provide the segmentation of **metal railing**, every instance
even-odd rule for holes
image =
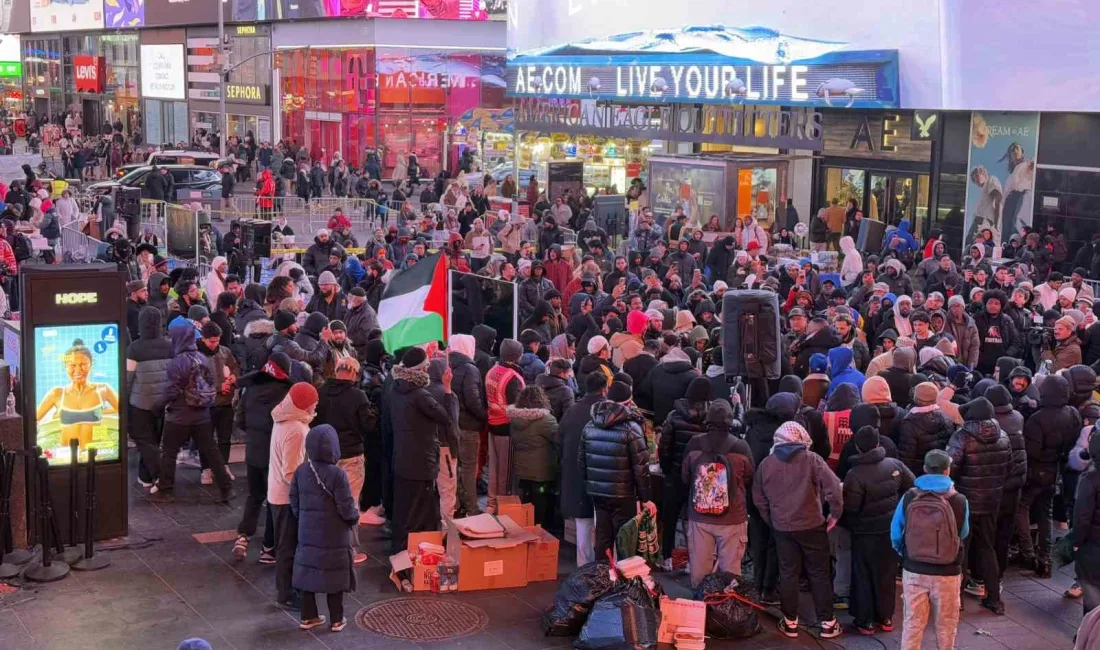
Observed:
[[[83,263],[95,260],[101,251],[107,247],[106,243],[92,237],[81,231],[79,222],[73,222],[61,227],[61,236],[62,255],[65,262],[70,263]]]

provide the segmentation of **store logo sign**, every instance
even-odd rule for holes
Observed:
[[[105,79],[105,67],[103,58],[85,55],[74,55],[73,64],[76,92],[102,93],[103,89],[103,83]]]
[[[257,27],[254,25],[240,25],[236,27],[236,33],[238,36],[249,35],[257,35]]]
[[[18,78],[22,77],[22,66],[21,62],[0,62],[0,77],[7,78]]]
[[[913,111],[913,118],[910,133],[910,139],[914,141],[930,141],[939,139],[942,127],[942,121],[938,112],[918,111]]]
[[[253,84],[226,84],[226,100],[247,103],[265,104],[267,100],[267,87]]]
[[[96,304],[98,301],[98,294],[94,292],[72,292],[68,293],[63,293],[55,294],[55,305],[71,306]]]

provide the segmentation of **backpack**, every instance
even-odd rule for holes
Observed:
[[[33,249],[29,239],[24,234],[16,232],[13,237],[12,245],[14,256],[18,263],[29,259],[33,257]]]
[[[184,392],[185,403],[189,406],[200,408],[209,408],[214,405],[216,394],[216,388],[209,378],[205,364],[199,361],[193,361],[192,366]]]
[[[725,450],[706,450],[700,455],[691,478],[691,506],[696,514],[719,516],[726,514],[730,508],[730,497],[733,469],[729,460],[725,454],[729,451],[727,443]]]
[[[914,561],[936,565],[950,565],[956,563],[961,545],[957,520],[949,499],[956,494],[954,487],[944,494],[913,488],[913,495],[905,509],[906,520],[904,538],[906,556]]]

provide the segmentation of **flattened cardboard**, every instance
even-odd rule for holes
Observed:
[[[678,629],[704,630],[706,621],[706,606],[705,602],[686,599],[671,599],[666,596],[661,596],[660,603],[661,621],[658,631],[658,643],[674,643],[674,638]]]
[[[521,502],[518,496],[506,496],[502,497],[498,497],[497,512],[497,516],[507,516],[522,527],[531,526],[535,524],[534,517],[534,508],[533,504],[525,504]]]

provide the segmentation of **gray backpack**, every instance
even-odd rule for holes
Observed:
[[[961,542],[956,517],[949,500],[956,493],[953,487],[944,494],[913,488],[913,495],[905,510],[905,532],[904,537],[906,556],[913,561],[936,565],[950,565],[956,563],[961,546]]]

